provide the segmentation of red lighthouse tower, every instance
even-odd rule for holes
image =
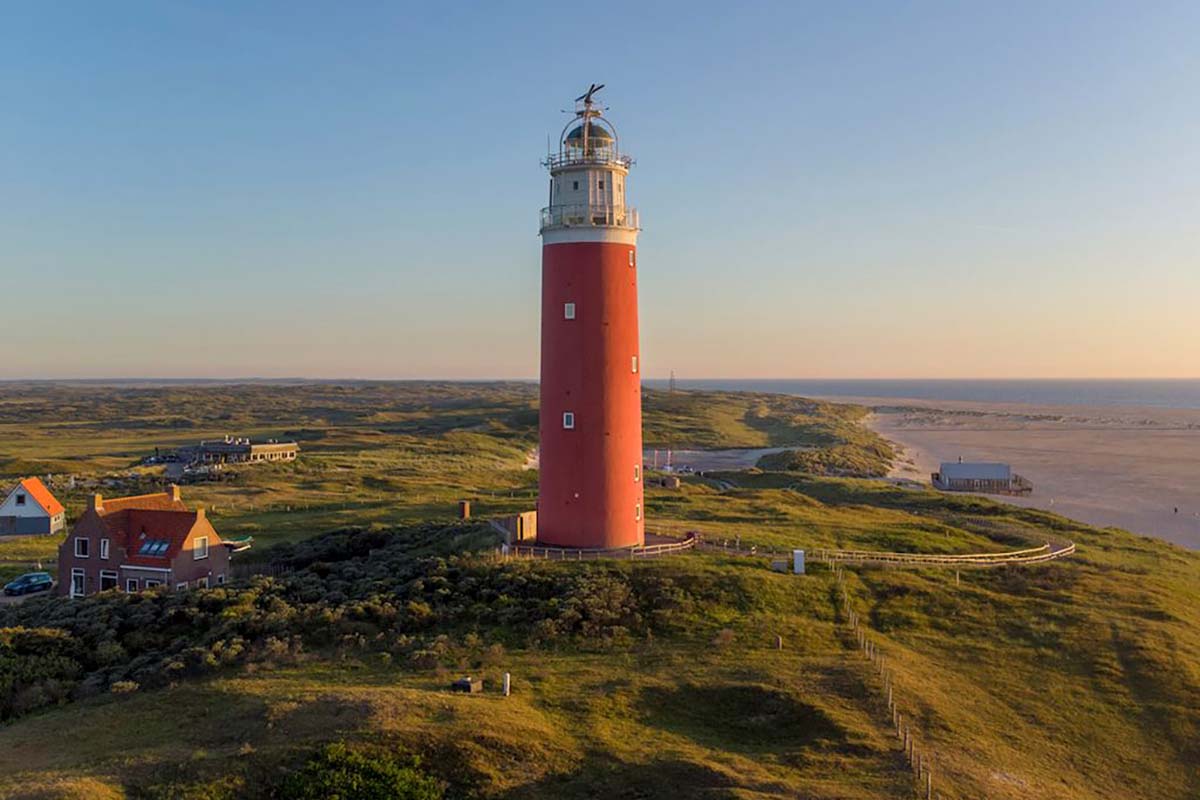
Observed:
[[[637,211],[627,206],[626,183],[632,159],[620,152],[615,128],[603,117],[592,96],[602,87],[594,85],[576,101],[575,118],[563,129],[558,148],[544,162],[550,172],[550,204],[541,214],[542,257],[540,465],[538,541],[545,544],[589,548],[618,548],[644,544],[640,367],[639,363],[636,242],[639,229]]]

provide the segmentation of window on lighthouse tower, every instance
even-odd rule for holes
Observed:
[[[575,417],[574,412],[563,412],[563,429],[574,429],[575,425]]]

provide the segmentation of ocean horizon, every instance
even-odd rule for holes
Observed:
[[[857,379],[678,379],[675,384],[682,389],[770,392],[816,397],[864,397],[992,403],[1014,403],[1034,405],[1131,406],[1167,409],[1200,409],[1200,379]],[[670,381],[657,379],[644,381],[651,388],[666,388]]]

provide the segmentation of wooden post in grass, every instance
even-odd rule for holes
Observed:
[[[777,650],[783,650],[783,639],[781,635],[776,635],[775,640],[775,645]]]
[[[926,800],[933,800],[932,774],[931,773],[930,765],[927,764],[926,773]]]
[[[510,696],[511,690],[511,674],[505,671],[503,679],[503,693],[505,697]]]

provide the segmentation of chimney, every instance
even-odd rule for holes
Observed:
[[[103,500],[102,495],[97,493],[92,495],[87,505],[87,509],[99,513],[103,513]]]
[[[202,521],[206,519],[206,514],[205,510],[203,506],[199,506],[195,509],[195,513],[197,522]]]
[[[181,492],[180,487],[176,484],[171,484],[168,488],[168,493],[172,502],[181,502]]]

